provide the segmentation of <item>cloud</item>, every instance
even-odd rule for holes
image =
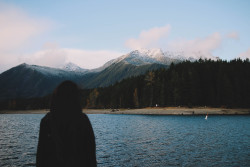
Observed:
[[[156,27],[148,30],[144,30],[140,33],[138,38],[134,38],[128,39],[125,43],[126,46],[131,49],[148,48],[157,46],[160,39],[167,37],[169,33],[171,28],[170,25],[165,25],[167,26],[160,27]]]
[[[125,44],[128,48],[132,49],[145,48],[149,49],[153,47],[159,48],[159,47],[167,51],[177,52],[181,52],[185,55],[182,56],[190,57],[194,57],[199,58],[200,56],[213,59],[213,52],[222,47],[224,41],[231,39],[235,40],[239,39],[239,35],[238,33],[234,31],[227,34],[223,35],[218,32],[215,32],[207,36],[208,37],[200,38],[200,37],[189,40],[185,39],[171,40],[171,42],[168,38],[168,34],[169,36],[171,26],[169,25],[165,25],[167,26],[153,28],[145,31],[145,30],[140,33],[138,38],[132,38],[126,41]],[[160,43],[162,39],[163,41],[164,39],[165,44]]]
[[[240,54],[237,58],[240,58],[244,60],[248,58],[249,60],[250,58],[250,49],[249,47],[247,51]]]
[[[174,41],[170,41],[167,45],[167,50],[175,51],[179,52],[182,51],[186,57],[194,57],[199,58],[200,56],[213,59],[213,52],[222,47],[223,44],[226,40],[231,39],[235,40],[239,39],[239,36],[237,32],[232,32],[225,35],[222,35],[218,32],[216,32],[203,38],[197,38],[190,40],[182,39]]]
[[[112,59],[118,58],[119,57],[123,55],[123,53],[115,51],[105,50],[88,50],[70,49],[64,49],[64,51],[66,51],[68,53],[67,62],[72,62],[84,68],[91,69],[96,68],[101,66],[105,63]]]
[[[227,38],[232,39],[238,40],[239,39],[239,35],[238,32],[230,32],[232,33],[228,33],[226,36]]]
[[[212,56],[212,52],[221,46],[223,38],[218,32],[216,32],[204,38],[198,38],[191,40],[182,39],[180,40],[169,42],[168,46],[168,50],[175,51],[181,51],[185,53],[188,57],[195,57],[197,54],[198,53],[202,54],[207,57],[208,57]]]
[[[4,3],[0,3],[0,73],[6,70],[19,64],[24,63],[46,66],[53,67],[62,67],[65,63],[70,62],[74,63],[80,66],[80,67],[89,69],[96,68],[101,66],[105,63],[110,60],[118,57],[122,55],[122,53],[114,51],[104,50],[86,50],[67,48],[61,48],[55,43],[48,42],[43,45],[41,50],[30,53],[26,53],[22,51],[25,46],[29,46],[33,44],[35,40],[39,38],[53,27],[53,23],[50,21],[38,18],[31,17],[31,15],[27,13],[22,9],[15,6],[6,4]]]
[[[21,9],[15,6],[6,4],[0,2],[0,72],[15,65],[20,62],[22,55],[21,55],[23,48],[28,46],[32,44],[34,39],[35,39],[51,28],[52,24],[51,22],[43,19],[38,19],[32,17],[26,13]]]
[[[0,50],[0,73],[18,64],[20,64],[19,57],[18,57],[14,54],[9,53],[9,54],[2,53]]]
[[[19,8],[13,6],[0,3],[0,51],[12,51],[13,49],[17,49],[21,47],[33,37],[39,35],[45,31],[49,29],[50,25],[49,21],[47,21],[40,19],[35,19],[31,17]]]
[[[22,57],[22,62],[25,62],[29,64],[33,64],[37,65],[53,67],[58,67],[65,63],[67,58],[67,54],[64,50],[57,48],[53,48],[55,49],[47,49],[36,52],[32,54],[27,55]]]
[[[71,62],[78,65],[79,66],[86,69],[91,69],[96,68],[101,66],[105,63],[110,60],[118,57],[122,55],[122,53],[114,51],[104,50],[97,51],[93,50],[86,50],[67,48],[60,48],[54,47],[56,48],[48,48],[29,55],[27,55],[21,60],[29,64],[34,64],[44,66],[54,67],[58,68],[65,64],[66,63]]]

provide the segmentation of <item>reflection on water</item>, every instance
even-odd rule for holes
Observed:
[[[135,115],[88,115],[92,123],[96,137],[98,166],[249,166],[250,162],[250,116],[210,116],[207,121],[201,116],[157,116]],[[35,160],[40,120],[44,115],[27,114],[17,115],[0,115],[0,166],[35,166]]]

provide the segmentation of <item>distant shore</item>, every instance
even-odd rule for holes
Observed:
[[[157,107],[153,108],[149,108],[135,109],[89,109],[83,109],[83,113],[90,114],[127,114],[148,115],[207,115],[205,114],[214,115],[250,115],[250,109],[233,109],[217,108],[213,108],[201,107],[195,108],[175,107],[165,107],[163,108]],[[27,110],[13,111],[7,110],[9,111],[0,111],[0,114],[45,114],[50,111],[48,110]]]

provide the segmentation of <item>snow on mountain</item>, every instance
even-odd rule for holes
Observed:
[[[19,65],[8,70],[1,74],[0,75],[0,90],[1,94],[0,97],[0,101],[3,99],[27,98],[38,97],[42,97],[52,93],[55,88],[62,82],[66,80],[70,80],[76,83],[80,83],[83,77],[84,79],[84,74],[76,72],[70,71],[66,71],[61,69],[41,66],[33,65],[29,65],[24,63],[24,64]]]
[[[205,60],[205,59],[209,60],[210,59],[215,61],[220,59],[218,58],[208,54],[203,54],[200,52],[190,52],[192,53],[185,52],[179,51],[181,52],[172,52],[168,51],[163,53],[170,58],[175,59],[177,59],[183,61],[187,60],[191,61],[195,61],[201,59]]]
[[[112,63],[124,62],[130,64],[137,65],[137,66],[141,65],[150,64],[156,63],[161,64],[158,59],[162,56],[162,51],[160,49],[154,50],[140,49],[142,50],[135,50],[114,60],[113,59]]]
[[[209,55],[204,55],[200,53],[192,53],[192,54],[181,52],[172,52],[168,51],[164,52],[160,49],[138,49],[140,50],[135,50],[127,54],[122,56],[117,59],[112,60],[112,63],[124,62],[130,64],[136,65],[138,66],[148,64],[152,64],[154,63],[168,65],[172,63],[176,63],[187,60],[192,61],[199,60],[200,58],[203,59],[208,59],[215,60],[215,61],[219,59],[220,58]]]
[[[22,64],[12,68],[0,74],[0,93],[1,91],[0,99],[25,98],[45,96],[53,91],[58,84],[65,80],[71,80],[79,84],[81,87],[86,88],[103,87],[108,86],[128,77],[144,74],[148,71],[166,67],[172,63],[178,63],[187,60],[194,61],[200,58],[205,59],[219,60],[218,59],[209,55],[203,55],[199,53],[195,54],[189,54],[181,52],[164,52],[160,49],[141,49],[139,50],[135,50],[116,59],[111,60],[99,68],[90,70],[83,69],[72,63],[68,63],[61,68],[54,68],[35,65]]]
[[[135,50],[114,60],[113,59],[113,63],[117,63],[122,62],[129,64],[135,65],[137,66],[149,64],[155,64],[153,63],[160,64],[170,64],[170,63],[175,61],[176,60],[172,59],[164,54],[164,52],[160,49],[142,49],[138,50]]]
[[[45,75],[50,75],[57,76],[64,75],[65,73],[65,71],[61,69],[54,68],[48,67],[43,66],[31,65],[25,63],[20,65],[23,66],[26,68],[33,69],[31,70],[37,71]]]
[[[72,63],[71,62],[66,64],[60,68],[54,68],[34,65],[22,64],[25,66],[32,69],[40,72],[46,75],[63,75],[80,74],[80,75],[88,73],[93,73],[99,72],[114,64],[122,62],[126,64],[131,64],[137,66],[145,65],[150,64],[156,64],[169,65],[172,63],[178,63],[186,60],[193,61],[201,59],[206,59],[217,60],[220,58],[209,55],[205,55],[198,52],[199,53],[195,53],[189,54],[191,53],[177,52],[172,52],[168,51],[164,52],[160,49],[156,48],[157,49],[140,49],[132,51],[131,52],[116,59],[111,60],[106,63],[102,66],[98,68],[89,70],[88,69],[84,69]]]
[[[90,70],[84,69],[82,68],[73,63],[70,62],[66,64],[61,68],[66,71],[80,72],[84,73]]]
[[[81,69],[81,68],[77,66],[72,63],[73,64],[68,64],[63,67],[65,68],[53,68],[44,66],[32,65],[31,65],[24,63],[19,66],[23,66],[25,68],[30,69],[37,72],[41,73],[46,76],[51,76],[72,77],[76,75],[81,75],[85,74],[88,70]]]

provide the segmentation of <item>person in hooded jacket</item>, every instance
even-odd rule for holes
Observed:
[[[79,97],[79,90],[76,84],[70,81],[64,81],[56,88],[53,94],[52,98],[50,111],[43,117],[40,124],[39,139],[37,148],[36,163],[37,167],[77,167],[84,166],[91,167],[97,166],[96,157],[96,149],[95,138],[93,130],[90,122],[86,114],[82,113]]]

